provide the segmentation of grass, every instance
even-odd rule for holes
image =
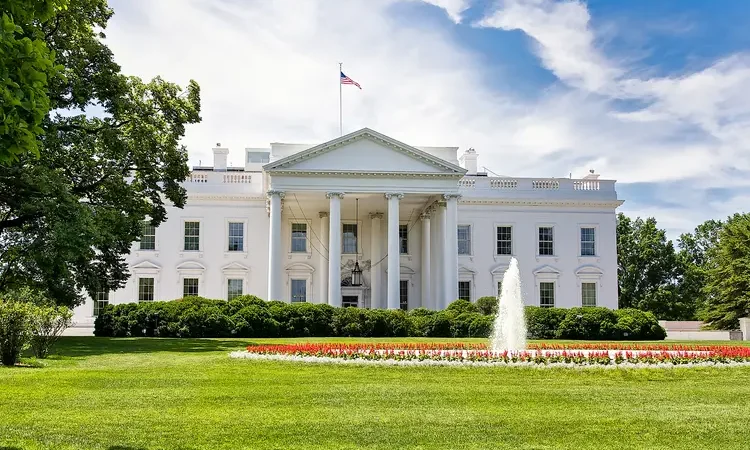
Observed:
[[[419,368],[306,365],[229,359],[226,354],[251,342],[266,342],[270,340],[195,339],[120,339],[63,337],[52,358],[36,364],[42,368],[0,368],[0,449],[83,448],[131,450],[138,449],[331,449],[356,448],[381,449],[644,449],[700,449],[704,448],[745,449],[748,444],[747,420],[750,415],[750,368],[643,370],[595,370],[427,367]]]

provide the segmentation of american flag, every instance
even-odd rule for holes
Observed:
[[[345,84],[354,85],[360,89],[362,89],[360,85],[358,83],[347,76],[342,72],[340,72],[340,82],[342,85]]]

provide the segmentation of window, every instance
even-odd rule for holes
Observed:
[[[240,222],[228,222],[228,251],[235,251],[239,252],[244,251],[244,223]]]
[[[357,241],[358,232],[357,228],[357,224],[343,224],[342,249],[342,254],[353,254],[357,253],[358,248]]]
[[[198,251],[200,243],[200,222],[194,221],[186,221],[184,224],[184,251]]]
[[[307,300],[306,296],[307,280],[303,279],[291,279],[291,303],[300,302],[306,302]]]
[[[470,225],[459,225],[457,230],[458,234],[458,255],[471,255],[471,229]]]
[[[138,278],[138,298],[139,302],[150,301],[154,301],[154,278]]]
[[[400,254],[408,254],[408,224],[404,224],[399,226],[399,230]]]
[[[591,227],[585,227],[580,229],[581,249],[581,256],[596,256],[595,239],[595,228]]]
[[[183,297],[198,296],[198,288],[199,278],[183,278]]]
[[[497,284],[497,297],[500,297],[502,293],[502,281],[498,281]]]
[[[498,226],[496,229],[496,249],[497,255],[512,255],[512,227],[508,226]]]
[[[150,222],[143,222],[142,233],[140,243],[140,250],[155,250],[155,231],[156,227],[150,224]]]
[[[109,303],[109,292],[97,292],[94,297],[94,306],[93,313],[94,317],[98,317],[99,315]]]
[[[400,309],[406,311],[408,308],[408,288],[409,280],[400,280],[400,292],[399,290],[400,298]]]
[[[555,287],[555,282],[539,282],[540,302],[540,307],[554,307]]]
[[[459,299],[465,300],[467,301],[471,301],[471,285],[470,281],[458,281],[458,293]]]
[[[296,252],[307,253],[307,223],[292,223],[292,234],[291,251]]]
[[[596,283],[590,282],[585,282],[581,284],[581,290],[582,306],[587,307],[596,307]]]
[[[554,255],[553,227],[538,227],[538,254],[545,256],[550,256]]]
[[[227,279],[227,300],[231,300],[239,296],[243,295],[243,279]]]

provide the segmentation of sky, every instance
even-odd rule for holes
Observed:
[[[230,147],[230,163],[243,166],[244,147],[268,147],[270,142],[320,143],[339,136],[339,66],[363,87],[343,86],[344,133],[368,127],[414,146],[454,146],[477,149],[480,166],[506,176],[581,177],[593,168],[604,179],[615,179],[623,205],[618,210],[631,216],[654,217],[673,239],[704,221],[750,209],[750,2],[737,0],[391,0],[109,0],[116,13],[106,31],[106,40],[125,73],[149,79],[157,75],[184,86],[192,78],[201,85],[202,123],[189,127],[184,140],[192,165],[211,164],[214,144]]]

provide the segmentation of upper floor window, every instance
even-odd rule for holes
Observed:
[[[595,228],[591,227],[584,227],[580,229],[581,256],[596,256],[595,239]]]
[[[554,227],[543,226],[538,228],[538,254],[545,256],[550,256],[554,255]]]
[[[145,222],[143,222],[141,238],[140,243],[140,250],[155,250],[155,241],[156,227],[146,220]]]
[[[497,255],[512,255],[512,227],[508,226],[498,226],[496,229],[496,249]]]
[[[100,291],[95,294],[94,299],[94,306],[93,313],[94,317],[98,317],[99,315],[109,303],[109,292],[104,291]]]
[[[354,254],[358,252],[358,247],[357,243],[358,233],[357,224],[353,223],[343,223],[342,248],[342,253],[347,254]]]
[[[154,293],[155,287],[154,278],[138,278],[138,302],[150,301],[154,301]]]
[[[183,297],[198,296],[198,290],[199,278],[183,278]]]
[[[292,223],[292,233],[291,252],[299,252],[303,253],[307,252],[307,223]]]
[[[555,282],[540,282],[539,285],[540,307],[554,307],[555,303]]]
[[[200,241],[200,222],[196,221],[186,221],[184,224],[184,251],[199,251]]]
[[[400,254],[408,254],[408,224],[403,224],[399,226],[399,240]]]
[[[457,231],[458,235],[458,255],[471,255],[471,225],[458,225]]]
[[[228,251],[244,251],[244,223],[240,222],[229,222],[228,227]]]

